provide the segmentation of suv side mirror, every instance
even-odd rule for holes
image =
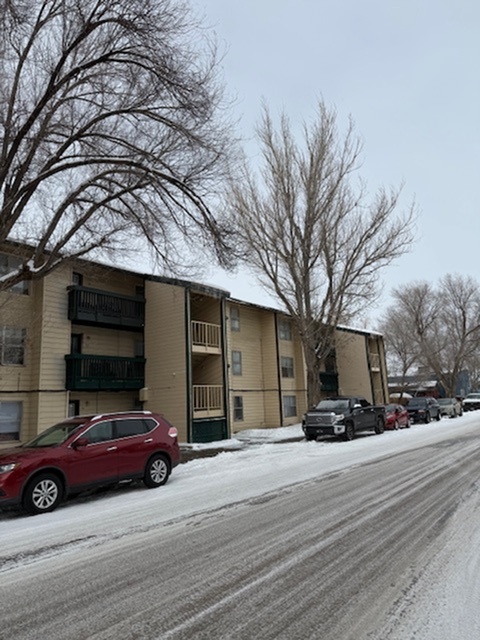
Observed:
[[[72,448],[76,449],[84,447],[88,445],[89,444],[89,440],[88,438],[84,436],[85,437],[80,437],[72,443]]]

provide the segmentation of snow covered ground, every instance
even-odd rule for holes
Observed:
[[[119,545],[136,533],[150,530],[154,526],[217,510],[227,506],[340,470],[351,469],[368,462],[440,442],[448,448],[448,442],[459,436],[480,436],[480,412],[470,412],[460,418],[416,425],[409,429],[386,432],[382,435],[363,435],[350,442],[331,440],[308,442],[302,439],[301,425],[279,429],[255,430],[241,433],[230,440],[206,445],[192,445],[193,450],[223,449],[217,456],[194,459],[177,467],[165,487],[149,491],[141,485],[121,487],[113,491],[71,500],[50,514],[29,517],[9,512],[0,513],[0,572],[13,579],[12,570],[32,571],[32,578],[42,571],[42,560],[54,559],[55,564],[74,562],[84,548],[98,547],[111,540]],[[473,495],[462,497],[465,502],[458,510],[446,545],[399,605],[399,619],[404,620],[401,629],[389,629],[381,640],[478,640],[480,636],[480,617],[477,612],[480,599],[480,584],[476,578],[480,571],[480,491],[473,491]]]
[[[0,513],[0,560],[4,568],[20,560],[27,563],[29,557],[67,552],[77,545],[97,545],[104,537],[118,538],[134,530],[212,510],[294,484],[396,453],[434,443],[457,434],[480,433],[480,413],[472,412],[452,420],[446,419],[426,425],[415,425],[410,429],[386,432],[381,436],[363,435],[350,442],[333,440],[313,442],[299,441],[283,442],[302,435],[300,425],[276,429],[265,429],[242,432],[230,441],[205,445],[195,445],[195,448],[232,448],[213,457],[194,459],[175,468],[167,485],[159,489],[147,490],[142,485],[127,487],[99,495],[71,500],[52,513],[33,517],[20,516],[9,512]]]

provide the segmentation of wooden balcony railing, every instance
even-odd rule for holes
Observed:
[[[77,286],[71,286],[69,290],[69,305],[68,316],[71,321],[81,323],[96,324],[111,327],[116,327],[124,329],[140,329],[144,326],[145,318],[145,300],[141,297],[119,295],[100,290]]]
[[[192,337],[192,345],[210,348],[220,349],[221,345],[221,325],[197,321],[192,321],[191,325]]]
[[[213,411],[218,412],[223,410],[223,385],[193,385],[193,406],[194,412],[205,412],[209,413]]]
[[[145,373],[145,358],[114,357],[80,354],[70,354],[65,356],[66,362],[66,389],[71,390],[125,390],[140,389],[144,387]]]

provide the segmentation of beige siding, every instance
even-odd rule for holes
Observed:
[[[136,286],[143,286],[143,277],[139,275],[121,271],[120,270],[82,261],[78,263],[70,269],[69,284],[72,284],[72,272],[80,273],[83,277],[83,286],[107,291],[115,294],[134,296],[136,292]]]
[[[367,355],[366,335],[352,332],[338,330],[336,333],[336,345],[337,365],[339,377],[339,393],[343,395],[360,395],[365,397],[368,401],[373,402],[370,377]]]
[[[114,329],[80,325],[72,325],[72,333],[82,334],[82,353],[92,355],[98,355],[118,357],[134,357],[135,353],[135,343],[142,340],[142,334],[131,331],[123,331]]]
[[[134,391],[114,392],[76,392],[72,391],[69,395],[69,401],[79,400],[79,414],[83,415],[104,413],[116,411],[129,411],[138,407],[138,392]]]
[[[144,404],[145,409],[163,413],[168,420],[178,428],[180,441],[187,441],[187,382],[185,308],[185,291],[182,287],[151,281],[146,281],[146,292],[145,352],[147,357],[145,385],[148,389],[148,399]]]
[[[234,431],[266,426],[264,395],[266,391],[263,366],[263,312],[255,307],[240,306],[240,331],[229,331],[228,352],[231,416],[231,424]],[[244,418],[243,422],[233,421],[233,396],[241,396],[243,400]],[[232,368],[232,351],[239,351],[242,355],[242,375],[234,375]]]

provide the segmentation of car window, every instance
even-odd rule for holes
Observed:
[[[365,399],[360,399],[360,405],[363,407],[367,407],[371,406],[369,402]]]
[[[116,436],[117,438],[121,438],[126,437],[144,434],[148,432],[152,427],[149,430],[146,423],[147,421],[143,419],[139,418],[133,418],[129,419],[115,420]]]
[[[104,442],[113,439],[113,421],[106,421],[94,425],[83,434],[86,438],[87,437],[90,443],[95,443]]]

